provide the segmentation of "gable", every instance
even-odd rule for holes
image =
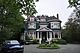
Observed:
[[[44,28],[40,28],[35,31],[52,31],[52,30],[46,27],[42,27]]]

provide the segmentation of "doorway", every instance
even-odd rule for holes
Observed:
[[[47,39],[47,32],[42,32],[42,42],[45,43]]]

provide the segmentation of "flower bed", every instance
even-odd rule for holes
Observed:
[[[47,49],[57,49],[61,47],[57,46],[59,45],[55,43],[53,44],[41,44],[36,48]]]

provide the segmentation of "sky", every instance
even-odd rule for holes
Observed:
[[[64,26],[65,22],[67,22],[68,19],[70,15],[73,11],[73,8],[67,8],[69,4],[68,5],[68,0],[38,0],[40,1],[36,3],[36,10],[39,12],[35,15],[43,15],[54,16],[52,15],[56,16],[57,12],[59,14],[59,18],[62,22],[62,26]]]

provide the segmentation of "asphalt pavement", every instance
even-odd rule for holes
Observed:
[[[24,48],[24,53],[80,53],[80,44],[69,44],[65,45],[59,45],[60,47],[60,49],[41,49],[35,48],[39,45],[25,45]]]

